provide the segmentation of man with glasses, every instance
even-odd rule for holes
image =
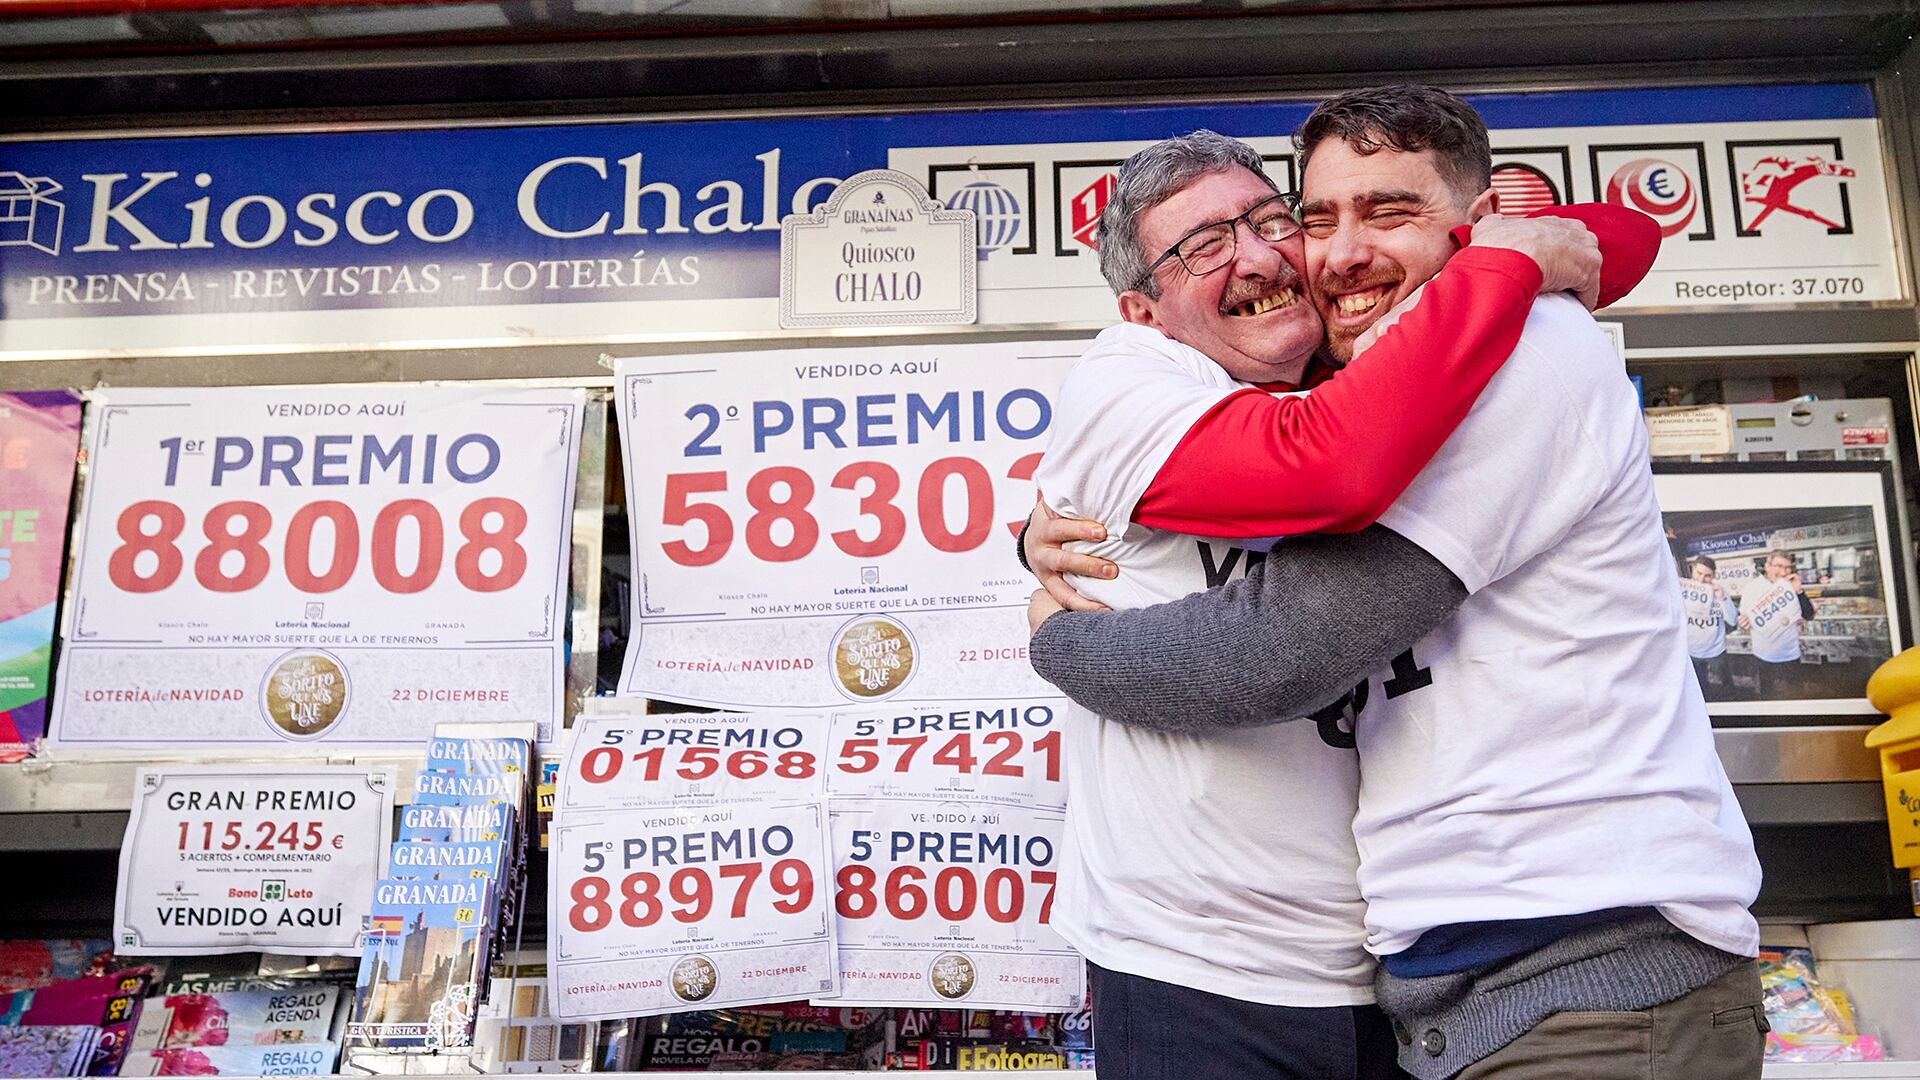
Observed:
[[[1046,593],[1035,594],[1034,668],[1101,720],[1072,729],[1086,758],[1150,737],[1266,759],[1232,779],[1270,790],[1273,805],[1249,814],[1240,795],[1204,781],[1189,794],[1199,816],[1223,799],[1237,809],[1190,836],[1161,872],[1191,882],[1238,876],[1250,851],[1333,827],[1313,808],[1308,732],[1357,749],[1360,780],[1351,826],[1379,1004],[1392,1020],[1402,1066],[1421,1080],[1750,1080],[1759,1076],[1765,1020],[1753,957],[1759,864],[1714,745],[1691,666],[1637,400],[1610,343],[1581,308],[1564,297],[1538,299],[1514,348],[1453,436],[1371,528],[1351,535],[1289,538],[1248,578],[1141,611],[1047,613]],[[1311,400],[1329,398],[1397,343],[1430,342],[1449,277],[1476,249],[1454,254],[1450,235],[1494,207],[1486,126],[1465,102],[1431,87],[1359,90],[1322,104],[1294,137],[1303,170],[1306,265],[1334,355],[1358,359]],[[1255,889],[1322,888],[1312,866],[1258,866]],[[1215,535],[1264,536],[1282,519],[1253,510]],[[1078,441],[1047,451],[1072,488]],[[1447,387],[1428,377],[1418,389],[1443,408]],[[1097,445],[1103,417],[1074,416],[1062,405]],[[1293,757],[1274,759],[1284,730],[1297,731]],[[1123,830],[1152,828],[1107,805]],[[1146,427],[1151,413],[1143,402],[1125,420]],[[1069,835],[1080,842],[1100,823],[1079,822]]]
[[[1126,321],[1103,332],[1062,384],[1038,486],[1066,515],[1097,518],[1112,539],[1090,550],[1120,564],[1120,576],[1081,583],[1094,599],[1119,608],[1164,602],[1244,574],[1259,553],[1206,542],[1257,521],[1272,534],[1362,529],[1388,507],[1444,442],[1514,347],[1539,291],[1594,290],[1600,254],[1588,230],[1568,220],[1485,221],[1396,334],[1334,380],[1314,360],[1324,325],[1302,282],[1304,243],[1288,197],[1278,194],[1247,145],[1206,131],[1160,142],[1128,159],[1101,224],[1101,264]],[[1070,812],[1053,923],[1091,962],[1099,1068],[1106,1077],[1330,1078],[1394,1076],[1394,1036],[1373,1002],[1352,831],[1359,772],[1351,735],[1327,725],[1282,724],[1195,736],[1176,729],[1206,727],[1205,716],[1165,717],[1171,732],[1122,726],[1075,707],[1066,760]],[[1643,273],[1658,237],[1650,228],[1613,253]],[[1311,396],[1275,396],[1312,384]]]

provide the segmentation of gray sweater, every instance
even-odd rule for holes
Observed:
[[[1444,622],[1468,598],[1463,584],[1429,552],[1378,524],[1357,534],[1301,536],[1281,543],[1243,579],[1166,604],[1125,611],[1056,613],[1033,636],[1030,653],[1035,670],[1075,701],[1108,720],[1170,732],[1201,733],[1309,715],[1337,704],[1351,688]],[[1483,970],[1413,979],[1377,976],[1378,999],[1401,1037],[1401,1065],[1421,1080],[1441,1080],[1501,1048],[1556,1011],[1636,1011],[1679,998],[1747,960],[1705,946],[1650,912],[1639,919],[1575,932],[1535,951]]]
[[[1463,585],[1437,558],[1382,525],[1356,533],[1303,536],[1283,541],[1242,579],[1172,602],[1128,611],[1060,612],[1045,622],[1030,642],[1033,669],[1072,699],[1108,720],[1169,732],[1250,726],[1308,715],[1334,701],[1451,616],[1468,595]]]

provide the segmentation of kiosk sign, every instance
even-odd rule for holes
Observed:
[[[891,170],[871,170],[857,174],[838,187],[818,214],[789,216],[782,224],[781,327],[972,323],[976,321],[976,225],[972,209],[942,209],[911,176]]]

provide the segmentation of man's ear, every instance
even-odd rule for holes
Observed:
[[[1155,328],[1159,328],[1154,301],[1139,290],[1129,290],[1119,294],[1118,304],[1121,317],[1124,321]]]
[[[1469,206],[1466,217],[1469,223],[1476,222],[1487,215],[1499,212],[1498,201],[1498,192],[1490,186],[1477,196]]]

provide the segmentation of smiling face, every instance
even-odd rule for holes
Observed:
[[[1233,260],[1219,269],[1195,277],[1174,257],[1152,271],[1161,293],[1156,299],[1134,289],[1120,294],[1121,315],[1128,321],[1155,327],[1173,339],[1204,353],[1237,379],[1249,382],[1298,382],[1321,337],[1321,321],[1302,294],[1303,241],[1298,234],[1276,243],[1263,242],[1244,222],[1234,226],[1237,245]],[[1199,227],[1239,215],[1275,194],[1262,177],[1237,167],[1203,175],[1139,216],[1140,247],[1153,259]]]
[[[1409,152],[1383,148],[1363,155],[1342,139],[1329,138],[1312,149],[1303,179],[1306,268],[1314,303],[1325,323],[1329,351],[1339,360],[1351,360],[1355,341],[1367,328],[1442,268],[1454,249],[1450,231],[1492,211],[1496,201],[1491,189],[1463,199],[1445,180],[1438,156],[1431,150]]]
[[[1796,574],[1794,566],[1790,559],[1783,556],[1772,556],[1766,559],[1764,567],[1764,576],[1771,581],[1779,581]]]
[[[1691,578],[1696,582],[1704,584],[1712,583],[1717,575],[1715,569],[1701,562],[1695,562],[1691,564]]]

